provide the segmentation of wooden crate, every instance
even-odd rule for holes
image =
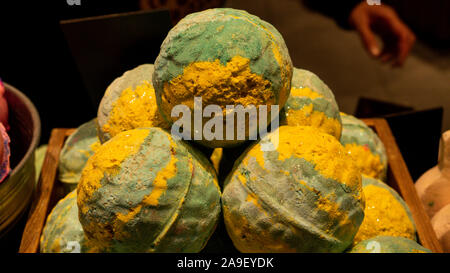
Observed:
[[[60,152],[67,137],[74,132],[74,129],[58,129],[53,130],[51,136],[38,185],[35,198],[32,207],[23,235],[19,251],[21,253],[34,253],[39,252],[39,241],[47,216],[58,200],[62,198],[62,185],[57,179],[57,169]],[[388,172],[387,183],[392,187],[398,191],[408,205],[416,224],[419,241],[425,247],[437,253],[443,252],[429,219],[423,207],[415,189],[413,181],[387,122],[383,119],[363,119],[363,121],[377,133],[385,146],[388,158]]]

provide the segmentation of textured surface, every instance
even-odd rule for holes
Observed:
[[[80,220],[88,238],[97,248],[92,251],[105,252],[197,252],[201,250],[214,230],[220,211],[220,193],[214,169],[203,156],[183,142],[176,141],[165,131],[159,128],[141,128],[120,133],[109,141],[102,145],[88,161],[78,187],[78,205],[80,209]]]
[[[48,217],[41,236],[40,245],[40,253],[56,253],[75,252],[81,252],[83,247],[83,243],[85,239],[83,229],[78,219],[77,195],[75,190],[74,190],[58,202],[51,212]]]
[[[225,113],[225,106],[241,104],[245,107],[249,105],[268,105],[277,104],[283,107],[289,94],[292,75],[292,65],[288,51],[280,34],[272,25],[244,11],[229,9],[212,9],[189,15],[179,22],[169,33],[161,47],[161,51],[155,62],[155,71],[153,78],[158,104],[161,108],[163,116],[168,120],[172,120],[171,115],[172,107],[181,104],[186,105],[193,109],[194,96],[202,97],[204,106],[212,104],[219,105]],[[236,144],[236,140],[228,142],[201,141],[206,145],[213,147]]]
[[[228,233],[236,247],[242,252],[341,252],[350,245],[363,219],[364,201],[361,186],[361,177],[349,156],[345,154],[342,147],[335,138],[312,127],[296,126],[281,126],[278,130],[248,149],[238,161],[226,181],[222,199],[224,215]],[[263,152],[260,148],[276,141],[276,132],[279,132],[279,144],[276,150]]]
[[[316,75],[310,71],[294,68],[290,95],[280,116],[282,124],[293,126],[312,126],[318,128],[324,132],[334,136],[338,139],[340,138],[342,129],[341,118],[339,113],[339,109],[333,94],[329,87]]]
[[[155,92],[152,83],[152,77],[154,69],[153,64],[144,64],[126,72],[120,77],[114,80],[108,87],[103,97],[98,110],[98,114],[99,136],[102,142],[109,140],[110,138],[123,131],[141,127],[157,127],[168,128],[169,126],[160,115],[156,103]]]
[[[93,119],[77,128],[77,129],[66,141],[61,152],[58,167],[58,179],[69,186],[71,190],[75,189],[80,179],[81,173],[87,161],[99,144],[99,140],[97,134],[97,130],[96,119]]]
[[[366,201],[365,214],[363,222],[360,227],[354,241],[355,244],[359,242],[379,235],[404,237],[412,240],[416,239],[416,231],[414,221],[410,211],[407,205],[397,192],[386,184],[379,180],[368,177],[363,175],[362,179],[364,196]]]
[[[387,157],[385,148],[382,142],[373,130],[370,128],[362,121],[353,116],[341,113],[342,124],[343,126],[340,141],[347,153],[349,153],[354,159],[362,174],[375,178],[380,179],[384,181],[386,179],[387,165]]]
[[[359,243],[349,250],[350,253],[431,253],[431,251],[425,248],[414,241],[406,238],[401,237],[385,236],[379,236],[363,241]]]

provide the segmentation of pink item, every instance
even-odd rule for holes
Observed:
[[[3,123],[4,127],[8,130],[9,130],[8,117],[8,107],[6,99],[4,98],[5,88],[0,78],[0,123]]]
[[[5,179],[9,174],[11,170],[10,167],[10,150],[9,146],[10,140],[8,135],[7,135],[5,127],[0,122],[0,183],[5,180]]]

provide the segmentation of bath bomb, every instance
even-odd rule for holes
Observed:
[[[1,122],[0,125],[0,183],[5,180],[5,179],[9,174],[11,172],[10,165],[10,146],[9,148],[10,139],[7,133],[5,128]]]
[[[362,193],[361,176],[350,157],[344,151],[342,146],[336,138],[311,126],[282,126],[276,131],[272,132],[256,144],[252,146],[240,158],[225,182],[222,199],[224,218],[228,233],[236,248],[242,252],[343,252],[351,243],[364,217],[364,197]]]
[[[169,124],[163,119],[158,110],[156,102],[155,91],[152,85],[152,77],[154,70],[153,64],[144,64],[125,72],[122,76],[114,80],[108,87],[100,103],[97,114],[100,140],[103,143],[119,133],[123,131],[129,130],[141,127],[154,127],[169,128]]]
[[[78,188],[78,196],[79,218],[87,237],[97,248],[95,252],[199,252],[206,244],[216,226],[220,212],[220,190],[214,169],[206,158],[184,142],[175,139],[167,132],[159,127],[133,129],[120,133],[102,145],[89,159],[83,171]]]
[[[420,245],[413,240],[408,239],[403,237],[385,236],[378,236],[363,241],[359,243],[349,250],[348,252],[353,253],[430,253],[432,251]]]
[[[362,121],[353,116],[341,113],[341,118],[343,127],[340,142],[345,148],[346,152],[352,156],[356,163],[361,173],[367,176],[379,179],[383,181],[386,181],[387,165],[387,157],[385,148],[382,142],[375,132]]]
[[[293,126],[312,126],[339,139],[341,135],[342,127],[341,119],[339,109],[334,96],[331,90],[318,76],[311,72],[303,69],[294,68],[290,95],[280,116],[281,124]]]
[[[284,105],[291,89],[292,69],[292,63],[285,43],[281,35],[273,26],[257,17],[244,11],[226,8],[218,8],[190,14],[180,21],[169,33],[161,46],[161,50],[155,62],[155,68],[153,79],[158,105],[164,118],[171,123],[177,121],[180,117],[176,115],[172,118],[172,111],[175,106],[183,105],[188,107],[191,121],[202,119],[202,128],[182,127],[194,138],[194,128],[198,132],[206,127],[212,116],[195,116],[194,109],[205,110],[209,105],[213,110],[214,116],[221,115],[223,120],[235,118],[236,111],[228,110],[226,106],[254,107],[255,112],[267,106],[267,116],[265,122],[269,123],[278,113],[272,116],[272,105],[278,105],[280,110]],[[228,129],[230,134],[236,133],[237,126],[245,127],[247,132],[242,139],[236,136],[221,140],[216,138],[209,140],[203,136],[196,140],[208,147],[223,147],[236,145],[255,135],[260,117],[247,117],[246,122],[235,120],[234,126],[228,124],[230,129],[223,128],[223,137]],[[196,97],[201,99],[201,105],[195,102]]]
[[[379,180],[368,177],[363,175],[362,181],[363,185],[363,191],[366,202],[366,206],[364,212],[364,219],[354,239],[354,244],[367,239],[381,235],[404,237],[412,240],[416,240],[416,229],[412,215],[407,205],[397,192],[386,184]]]
[[[9,116],[8,109],[8,105],[5,96],[5,88],[0,78],[0,121],[7,130],[9,130],[8,118]]]
[[[85,244],[85,238],[83,229],[78,219],[77,195],[75,190],[74,190],[58,202],[47,218],[40,240],[40,253],[74,253],[87,252],[88,248]]]
[[[434,216],[431,220],[431,223],[434,229],[442,247],[444,251],[444,252],[449,253],[450,251],[450,203],[439,210]]]
[[[61,151],[58,167],[59,172],[58,177],[60,181],[66,185],[69,189],[71,191],[76,188],[81,176],[81,173],[88,159],[100,145],[99,139],[97,135],[97,127],[96,118],[79,126],[76,130],[66,141]]]

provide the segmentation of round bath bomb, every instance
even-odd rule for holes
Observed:
[[[365,197],[366,203],[364,214],[364,219],[355,237],[354,242],[356,244],[361,241],[372,238],[379,235],[405,237],[412,240],[416,240],[416,229],[412,215],[407,205],[394,189],[379,180],[368,177],[363,175],[362,181],[363,185],[363,192]]]
[[[283,107],[289,95],[292,76],[292,63],[285,43],[280,33],[270,24],[244,11],[226,8],[218,8],[191,14],[182,19],[169,33],[162,45],[160,53],[155,62],[155,71],[153,77],[153,81],[156,92],[157,102],[164,117],[171,122],[178,120],[179,116],[171,117],[172,110],[175,106],[182,105],[189,107],[191,120],[202,119],[203,130],[211,117],[196,117],[193,109],[204,110],[206,106],[211,106],[215,115],[221,115],[225,121],[227,117],[233,119],[237,111],[227,110],[226,106],[255,107],[252,109],[258,112],[261,106],[267,107],[267,123],[277,116],[278,111],[274,116],[271,111],[273,105],[279,105],[279,110]],[[220,147],[233,146],[244,141],[257,132],[258,118],[246,118],[245,126],[243,121],[235,120],[234,125],[228,129],[236,131],[237,126],[244,126],[248,131],[242,139],[236,136],[221,140],[217,138],[208,140],[205,136],[196,140],[209,147]],[[183,126],[184,133],[193,135],[192,124]],[[195,102],[196,97],[201,98],[201,105]],[[223,132],[223,138],[227,130],[224,125]]]
[[[120,77],[114,80],[108,87],[101,101],[98,111],[98,116],[99,137],[102,143],[103,143],[119,133],[124,131],[142,127],[154,127],[169,128],[169,124],[163,119],[158,110],[156,102],[155,91],[152,85],[152,77],[154,69],[153,64],[144,64],[126,72]]]
[[[281,125],[298,126],[312,126],[339,139],[341,135],[342,127],[341,119],[339,109],[335,99],[334,95],[328,86],[316,75],[310,71],[294,68],[290,95],[280,115]]]
[[[75,189],[64,198],[58,202],[49,215],[43,230],[40,240],[40,253],[75,253],[86,252],[87,249],[84,243],[85,242],[84,231],[78,219],[77,196]]]
[[[353,253],[431,253],[431,250],[423,247],[413,240],[408,239],[403,237],[385,236],[379,236],[362,241],[349,250],[348,252]]]
[[[363,219],[364,199],[362,192],[361,177],[352,160],[345,152],[336,138],[315,128],[307,126],[281,126],[278,130],[271,133],[249,149],[237,162],[233,170],[225,182],[222,200],[225,223],[229,235],[237,249],[242,252],[342,252],[350,245]]]
[[[88,159],[100,145],[100,143],[97,134],[97,129],[96,118],[90,121],[81,125],[66,141],[61,151],[59,163],[58,167],[59,173],[58,177],[61,182],[67,185],[71,192],[75,188],[81,178],[81,173]]]
[[[375,132],[362,121],[353,116],[341,113],[342,125],[343,125],[342,134],[340,140],[346,151],[348,153],[353,157],[361,173],[367,176],[379,179],[383,181],[386,179],[387,167],[387,157],[384,145]]]
[[[88,161],[83,171],[78,190],[79,218],[88,239],[98,246],[97,252],[198,252],[203,248],[214,230],[220,213],[220,191],[214,169],[206,158],[182,141],[178,141],[161,128],[139,128],[120,133],[102,145]]]

